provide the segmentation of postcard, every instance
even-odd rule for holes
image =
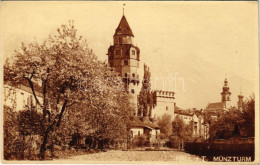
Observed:
[[[203,164],[259,164],[259,74],[258,5],[257,1],[106,1],[2,1],[0,5],[1,81],[1,143],[2,163],[11,163],[90,164]]]

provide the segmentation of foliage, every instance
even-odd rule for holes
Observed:
[[[221,113],[217,119],[210,124],[210,138],[213,139],[227,139],[233,137],[242,137],[240,136],[254,137],[255,113],[255,102],[254,97],[251,97],[245,101],[243,105],[242,111],[238,110],[237,108],[233,108],[228,111],[225,111]]]
[[[41,118],[41,114],[37,113],[38,112],[34,109],[27,109],[20,111],[19,110],[18,117],[18,121],[19,131],[21,135],[29,135],[38,134],[42,134],[42,128],[41,124],[42,124]]]
[[[71,21],[68,25],[63,25],[57,29],[57,33],[49,36],[48,40],[40,44],[35,42],[27,45],[23,43],[20,51],[16,51],[12,59],[8,59],[4,66],[4,81],[15,86],[21,84],[25,84],[30,87],[37,104],[41,109],[42,143],[40,150],[40,158],[44,159],[47,144],[52,146],[53,140],[53,136],[59,135],[63,135],[69,132],[76,132],[74,131],[87,129],[83,134],[87,134],[90,130],[96,135],[107,136],[116,139],[126,130],[128,120],[132,111],[128,97],[124,92],[124,86],[118,74],[114,72],[104,63],[99,61],[96,56],[88,46],[86,40],[77,35],[77,31]],[[66,112],[68,112],[67,125],[68,131],[60,127],[63,117]],[[40,96],[36,94],[40,92]],[[59,141],[57,137],[55,141]],[[118,123],[113,122],[118,120]]]
[[[4,113],[3,127],[4,129],[4,159],[19,159],[19,151],[23,150],[22,149],[22,140],[19,135],[18,128],[17,113],[10,108],[5,106],[4,107],[3,111]]]
[[[172,124],[173,135],[174,135],[180,138],[181,139],[186,140],[190,141],[188,140],[193,140],[192,136],[193,126],[192,121],[191,120],[189,124],[185,124],[183,120],[184,119],[182,119],[177,115],[173,121]]]
[[[160,132],[164,134],[166,137],[167,138],[172,135],[172,128],[171,119],[171,115],[167,114],[165,114],[161,117],[158,117],[157,119],[157,123],[160,128]]]
[[[151,85],[150,81],[151,73],[148,66],[144,64],[144,74],[143,78],[141,91],[140,91],[138,99],[138,116],[142,116],[151,118],[151,112],[153,107],[155,103],[155,100],[153,98],[153,92],[151,90]]]
[[[141,148],[144,147],[145,143],[147,140],[147,136],[144,134],[140,135],[136,135],[133,140],[133,142],[134,142],[136,146],[141,147]]]
[[[243,106],[242,111],[242,120],[241,127],[240,129],[246,133],[246,136],[250,137],[254,137],[255,135],[255,100],[254,96],[251,96],[250,98],[246,100]]]

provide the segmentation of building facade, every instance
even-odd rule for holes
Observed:
[[[9,107],[18,112],[18,111],[23,110],[26,108],[31,108],[35,109],[39,112],[41,112],[40,106],[36,104],[36,101],[33,95],[31,88],[26,85],[22,84],[21,84],[16,87],[12,86],[13,85],[4,84],[4,106],[5,106]],[[35,92],[38,99],[41,104],[43,100],[42,95],[39,91],[38,93],[38,89],[36,89]],[[37,88],[37,85],[35,85],[35,88]]]
[[[174,115],[175,101],[174,103],[175,98],[174,95],[175,93],[171,91],[168,91],[156,90],[153,92],[155,103],[155,105],[153,109],[151,114],[152,118],[157,119],[155,118],[160,117],[165,114],[171,115],[171,119],[174,119]]]

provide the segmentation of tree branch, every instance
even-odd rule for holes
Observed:
[[[42,108],[42,106],[39,101],[36,95],[33,83],[31,80],[32,79],[27,78],[29,77],[24,76],[24,77],[28,82],[31,88],[32,92],[37,104],[41,106]]]
[[[64,112],[66,109],[67,100],[65,100],[62,107],[60,114],[59,112],[58,118],[57,127],[59,127],[61,120],[62,117]]]

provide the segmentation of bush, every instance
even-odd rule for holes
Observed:
[[[4,159],[9,160],[11,160],[38,159],[38,154],[40,146],[40,141],[41,139],[39,135],[40,128],[39,121],[39,114],[38,114],[34,111],[27,111],[29,110],[24,111],[16,112],[12,109],[9,107],[4,106]]]

